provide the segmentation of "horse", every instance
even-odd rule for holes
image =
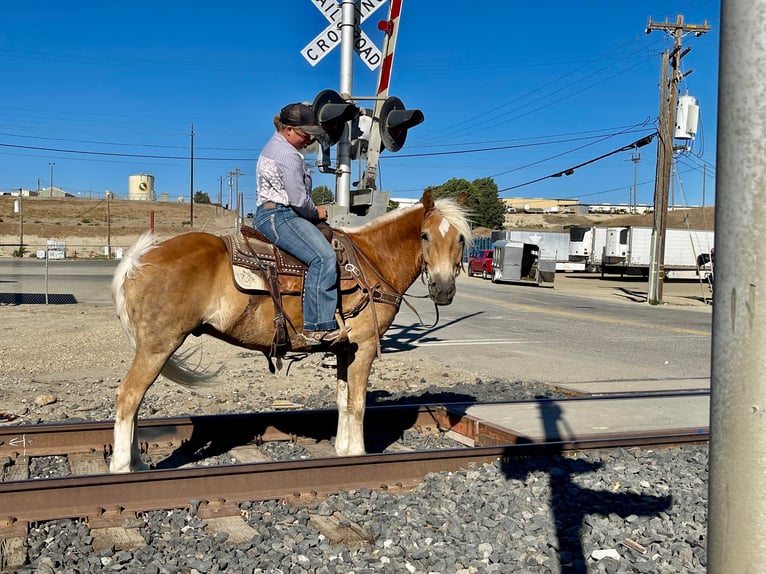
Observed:
[[[270,292],[244,292],[235,285],[231,261],[222,237],[204,232],[187,232],[155,245],[152,233],[147,231],[131,247],[115,271],[111,286],[117,314],[135,354],[117,390],[113,450],[109,470],[115,474],[148,469],[140,458],[136,429],[138,412],[146,392],[160,374],[185,386],[204,384],[215,375],[190,365],[187,356],[177,352],[189,335],[207,334],[238,346],[264,352],[271,362],[275,332],[275,314],[280,306],[292,325],[302,325],[301,296],[286,296],[279,307]],[[373,361],[380,353],[380,338],[392,323],[407,290],[419,276],[426,283],[429,297],[436,306],[451,304],[456,291],[456,279],[463,268],[463,251],[472,244],[466,197],[434,199],[427,189],[418,204],[386,213],[358,227],[343,229],[357,250],[361,285],[373,286],[389,295],[370,302],[345,322],[349,342],[335,351],[337,358],[336,400],[338,419],[335,448],[338,456],[365,455],[363,428],[367,384]],[[308,346],[297,336],[289,340],[289,351],[307,353],[316,352],[319,348]]]

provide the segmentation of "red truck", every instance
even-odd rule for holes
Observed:
[[[480,275],[485,279],[491,278],[492,274],[493,249],[486,249],[481,251],[475,256],[470,258],[468,264],[468,276]]]

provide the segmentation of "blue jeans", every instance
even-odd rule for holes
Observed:
[[[279,206],[269,209],[258,208],[253,221],[253,226],[270,239],[275,245],[289,253],[309,267],[305,277],[303,307],[303,327],[306,331],[329,330],[337,329],[338,325],[334,317],[337,306],[337,263],[334,249],[314,224],[297,214],[290,207]]]

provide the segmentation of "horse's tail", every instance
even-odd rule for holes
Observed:
[[[125,281],[132,276],[134,271],[142,266],[141,259],[144,255],[156,247],[153,233],[149,231],[141,235],[136,242],[132,245],[116,268],[111,285],[112,295],[116,308],[117,315],[132,347],[135,349],[136,345],[134,329],[129,317],[124,288]]]
[[[146,232],[139,237],[116,268],[112,282],[112,294],[118,317],[132,347],[136,348],[135,332],[130,319],[128,306],[124,290],[125,281],[133,275],[134,271],[145,265],[141,260],[144,255],[155,248],[153,232]],[[203,368],[191,365],[190,358],[197,353],[197,348],[190,351],[171,356],[161,371],[162,375],[175,382],[184,386],[192,387],[206,383],[218,375],[218,371],[209,372]]]

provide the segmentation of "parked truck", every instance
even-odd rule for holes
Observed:
[[[710,253],[714,246],[714,232],[707,230],[681,229],[667,229],[665,235],[664,278],[705,278],[710,271]],[[601,268],[605,273],[637,274],[648,276],[651,262],[652,242],[652,227],[632,227],[607,228]]]
[[[569,229],[569,261],[575,263],[582,265],[585,271],[591,272],[600,270],[606,241],[607,228],[603,227],[585,226],[574,226]]]
[[[468,276],[480,275],[485,279],[491,278],[492,273],[493,253],[493,249],[482,249],[474,256],[469,258],[468,265]]]

